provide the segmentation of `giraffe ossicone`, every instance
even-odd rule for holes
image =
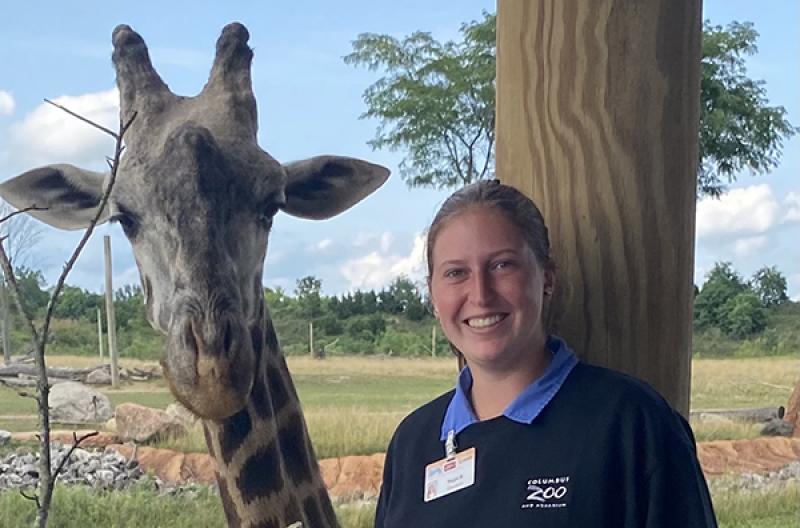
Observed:
[[[280,211],[303,218],[326,219],[347,209],[380,187],[390,175],[388,169],[362,160],[336,156],[321,156],[282,165],[257,145],[257,115],[251,80],[252,52],[246,27],[235,22],[222,29],[208,82],[198,96],[186,97],[173,94],[152,66],[144,40],[128,26],[118,26],[113,33],[113,62],[116,70],[122,123],[137,115],[125,138],[125,153],[120,162],[117,179],[100,221],[118,221],[131,244],[138,268],[150,324],[166,335],[166,348],[161,361],[173,395],[202,419],[209,449],[216,461],[220,492],[229,526],[328,528],[338,525],[308,437],[306,424],[263,297],[262,272],[272,218]],[[0,184],[0,196],[19,209],[37,206],[30,214],[48,224],[61,229],[84,229],[96,212],[108,175],[63,164],[35,168]]]

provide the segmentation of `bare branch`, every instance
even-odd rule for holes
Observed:
[[[76,113],[59,104],[49,100],[45,98],[44,101],[54,106],[84,122],[110,135],[119,141],[121,139],[118,134]]]
[[[35,358],[38,379],[37,384],[37,401],[40,420],[40,442],[39,485],[41,501],[39,495],[35,496],[37,507],[37,524],[39,528],[46,528],[55,482],[55,477],[63,467],[64,460],[54,474],[52,470],[50,444],[49,386],[45,357],[45,351],[50,325],[55,307],[68,275],[89,239],[106,207],[115,183],[121,156],[124,149],[122,142],[125,133],[136,118],[135,112],[126,124],[120,119],[120,132],[116,134],[54,103],[47,101],[74,116],[112,135],[116,140],[115,152],[108,184],[104,191],[95,214],[70,258],[66,263],[48,302],[41,333],[37,333],[31,314],[27,312],[21,301],[21,290],[13,272],[13,268],[1,242],[0,245],[0,263],[12,289],[16,304],[26,320],[34,340]],[[95,432],[79,439],[73,434],[75,441],[70,453],[85,439],[94,436]]]
[[[69,450],[60,462],[58,466],[55,470],[52,475],[52,480],[55,481],[60,473],[62,472],[65,465],[73,453],[79,446],[82,442],[92,437],[97,436],[100,432],[95,431],[85,434],[80,437],[73,431],[73,443]]]
[[[0,219],[0,224],[1,224],[20,214],[25,213],[32,211],[43,211],[48,210],[48,208],[42,207],[38,207],[34,204],[32,206],[17,210],[1,218]],[[7,237],[3,237],[4,241]]]
[[[43,334],[47,335],[55,306],[59,295],[64,285],[65,281],[73,266],[92,234],[107,204],[117,176],[118,168],[121,155],[124,149],[122,142],[125,134],[137,116],[135,111],[129,121],[123,124],[120,119],[120,134],[115,134],[116,140],[115,154],[111,166],[111,172],[108,184],[103,194],[96,212],[70,258],[66,263],[62,272],[58,280],[48,303],[43,326]]]
[[[24,492],[25,491],[20,490],[20,495],[21,495],[26,499],[35,502],[37,506],[37,510],[41,508],[41,505],[37,494],[29,495]]]

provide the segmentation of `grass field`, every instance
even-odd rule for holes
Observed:
[[[454,359],[414,359],[371,357],[338,357],[320,361],[304,357],[290,357],[289,362],[306,414],[311,435],[320,458],[353,454],[365,454],[383,451],[397,423],[411,410],[451,388],[456,374]],[[139,489],[132,493],[95,494],[87,490],[61,487],[57,492],[50,527],[96,526],[126,527],[130,526],[199,527],[224,525],[218,499],[206,491],[192,497],[156,498],[152,491]],[[778,358],[756,359],[703,359],[693,361],[692,409],[701,410],[785,405],[795,381],[800,375],[800,358]],[[799,487],[769,493],[715,492],[714,499],[722,528],[773,528],[791,526],[798,521]],[[0,428],[15,431],[36,429],[35,402],[0,386]],[[129,401],[160,408],[174,401],[162,381],[125,385],[117,390],[103,389],[114,405]],[[15,493],[0,493],[0,527],[30,526],[33,510],[30,503]],[[697,440],[747,438],[758,434],[758,426],[729,426],[694,424]],[[339,506],[338,512],[345,528],[371,527],[375,504]],[[165,442],[160,446],[189,451],[206,450],[199,427],[186,437]],[[98,363],[91,358],[55,356],[50,366],[89,366]],[[125,366],[142,366],[142,362],[122,361]]]
[[[207,491],[201,490],[192,496],[159,497],[153,492],[143,487],[123,493],[96,493],[86,488],[60,486],[56,489],[49,526],[53,528],[73,528],[95,526],[122,528],[156,527],[163,528],[217,528],[225,525],[219,498]],[[748,493],[728,492],[715,495],[714,500],[720,528],[785,528],[797,526],[800,521],[800,486],[796,485],[765,492]],[[14,492],[0,493],[0,526],[7,528],[20,528],[32,525],[35,513],[32,503]],[[375,507],[373,503],[337,505],[336,511],[343,528],[372,528]]]

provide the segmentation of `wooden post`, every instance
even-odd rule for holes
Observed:
[[[584,360],[628,372],[653,384],[681,413],[688,414],[689,405],[695,211],[698,140],[701,19],[701,0],[537,0],[499,0],[497,24],[497,177],[519,188],[534,199],[548,223],[553,254],[558,268],[556,293],[548,323],[552,332],[563,336]]]
[[[103,341],[102,322],[101,318],[102,316],[100,308],[97,308],[97,320],[98,340],[99,356],[102,363],[104,354],[103,351]]]
[[[435,323],[432,327],[431,348],[431,353],[432,357],[436,357],[436,326]]]
[[[111,363],[111,368],[112,388],[118,388],[119,384],[119,374],[117,361],[118,357],[116,333],[115,316],[113,297],[112,270],[111,251],[111,243],[109,235],[104,235],[104,242],[105,268],[105,293],[107,321],[108,346]]]
[[[315,357],[314,350],[313,328],[313,322],[309,321],[309,328],[308,332],[309,338],[309,348],[310,354],[312,358]]]
[[[5,364],[9,364],[11,360],[11,351],[10,332],[11,328],[10,315],[10,305],[8,293],[8,287],[4,277],[0,276],[0,326],[2,326],[2,342],[4,362]]]

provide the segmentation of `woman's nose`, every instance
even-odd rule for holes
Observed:
[[[494,295],[493,285],[490,278],[487,273],[477,273],[472,276],[470,294],[472,302],[479,306],[483,306],[489,303],[492,299]]]

